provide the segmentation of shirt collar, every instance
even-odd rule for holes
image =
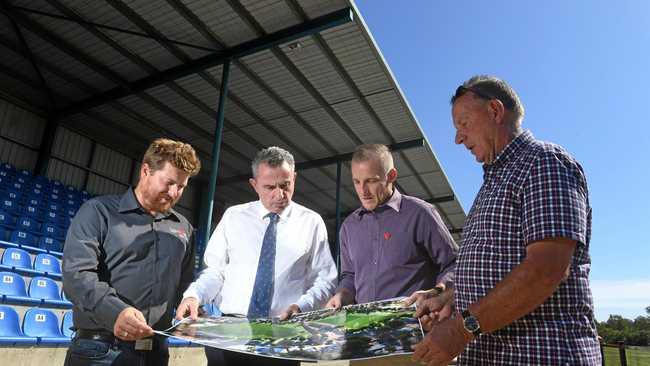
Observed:
[[[121,197],[119,205],[118,212],[123,213],[138,210],[144,213],[149,214],[140,204],[137,199],[133,187],[129,187],[129,188]],[[160,213],[156,215],[156,218],[167,218],[173,215],[177,220],[179,219],[178,214],[172,207],[168,212],[164,213]]]
[[[264,220],[271,211],[270,211],[264,207],[264,206],[260,200],[259,200],[255,202],[257,207],[256,206],[257,215],[260,219]],[[286,219],[291,216],[290,215],[294,204],[291,200],[288,205],[282,212],[278,214],[279,216],[279,221],[285,220]]]
[[[494,170],[499,168],[518,155],[519,152],[524,146],[528,146],[534,139],[532,134],[529,130],[525,130],[517,136],[498,154],[493,163],[483,165],[484,173],[488,173]]]
[[[395,188],[393,188],[393,193],[389,199],[385,202],[377,207],[376,209],[389,208],[387,207],[391,208],[399,213],[401,207],[402,197],[401,193]],[[370,212],[361,206],[359,209],[355,210],[355,214],[361,219],[363,215]]]

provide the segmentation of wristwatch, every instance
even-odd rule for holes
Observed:
[[[475,337],[480,335],[482,331],[479,323],[477,318],[468,311],[470,310],[465,310],[460,313],[463,319],[463,325],[466,331],[472,333]]]

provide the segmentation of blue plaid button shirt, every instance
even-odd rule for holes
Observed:
[[[527,244],[549,238],[560,237],[577,240],[569,278],[561,284],[554,294],[530,314],[495,332],[482,334],[468,345],[459,358],[459,364],[530,365],[601,365],[601,359],[593,312],[593,302],[588,280],[590,267],[589,246],[591,226],[591,217],[586,180],[581,166],[562,148],[556,145],[536,140],[529,131],[524,131],[501,152],[494,163],[484,166],[484,182],[467,217],[456,267],[456,302],[459,309],[463,310],[484,296],[525,258]]]

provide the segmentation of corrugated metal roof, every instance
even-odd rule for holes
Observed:
[[[250,159],[261,146],[280,145],[293,152],[299,162],[350,153],[358,143],[380,142],[390,144],[423,138],[423,133],[369,31],[359,16],[354,21],[235,60],[231,67],[220,175],[222,179],[248,174]],[[117,87],[130,88],[129,83],[204,56],[213,50],[231,47],[347,7],[355,9],[353,4],[343,0],[286,0],[214,1],[210,0],[124,1],[91,2],[84,0],[50,0],[43,2],[15,0],[2,11],[16,20],[57,102],[59,108]],[[121,147],[114,142],[131,135],[133,141],[124,144],[131,151],[143,148],[151,138],[166,135],[189,141],[197,148],[208,172],[214,134],[222,66],[213,66],[199,73],[188,75],[65,118],[62,123],[110,146]],[[449,201],[436,203],[450,228],[460,230],[465,215],[430,146],[394,153],[400,176],[398,183],[404,192],[426,199],[453,198]],[[328,165],[300,171],[295,199],[317,208],[327,219],[333,215],[336,184],[336,165]],[[47,106],[47,97],[34,70],[23,68],[24,78],[0,73],[3,91],[40,107]],[[19,62],[28,65],[24,48],[6,16],[0,19],[0,64],[10,66]],[[220,201],[230,205],[255,197],[245,180],[239,179],[216,188]],[[343,210],[353,210],[358,204],[350,179],[349,164],[343,164]],[[79,24],[78,19],[96,24]],[[98,24],[119,29],[105,29]]]

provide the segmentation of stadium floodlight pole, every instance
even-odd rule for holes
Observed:
[[[228,83],[230,72],[230,60],[226,60],[223,64],[222,69],[222,75],[219,99],[216,121],[215,138],[212,150],[212,162],[209,186],[208,201],[205,214],[205,221],[201,230],[201,237],[206,245],[212,230],[212,215],[213,211],[216,187],[220,156],[220,150],[223,132],[225,111],[225,105],[228,89]]]
[[[342,165],[342,161],[337,161],[336,189],[336,220],[335,231],[335,257],[338,274],[340,281],[340,275],[341,271],[340,266],[340,238],[341,212],[341,185]]]

